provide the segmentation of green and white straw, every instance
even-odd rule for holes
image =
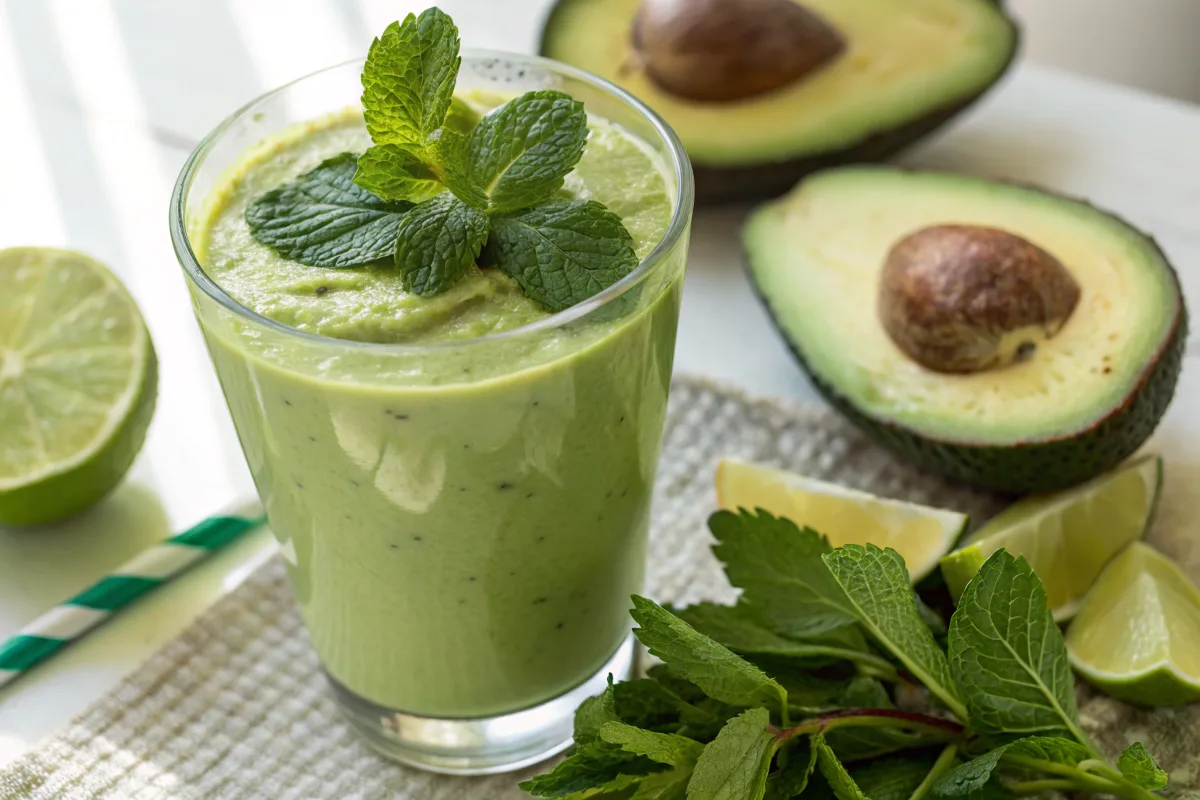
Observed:
[[[183,572],[210,554],[237,539],[244,533],[265,523],[260,508],[255,507],[248,513],[232,513],[213,516],[145,551],[96,583],[47,612],[0,645],[0,687],[51,656],[145,594]]]

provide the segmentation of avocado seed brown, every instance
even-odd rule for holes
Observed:
[[[838,56],[845,49],[845,41],[837,31],[818,16],[792,0],[643,0],[633,24],[632,44],[647,75],[662,89],[685,99],[703,102],[725,102],[739,100],[780,89],[805,77]]]
[[[1000,229],[970,225],[937,225],[920,229],[896,242],[888,253],[881,275],[877,311],[881,323],[895,344],[913,360],[932,370],[948,373],[969,373],[1005,366],[1028,357],[1039,343],[1055,335],[1071,315],[1080,298],[1080,287],[1058,259],[1025,239]]]

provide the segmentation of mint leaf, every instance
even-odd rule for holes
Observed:
[[[1046,764],[1073,767],[1094,757],[1088,749],[1069,739],[1058,737],[1027,737],[999,747],[949,771],[934,784],[933,794],[943,797],[954,797],[967,795],[982,790],[992,777],[993,773],[1002,762],[1030,770],[1037,770],[1040,764]]]
[[[516,213],[492,217],[489,250],[497,267],[517,281],[525,294],[553,311],[564,310],[597,294],[631,273],[638,263],[630,235],[616,215],[595,201],[557,201],[545,203]]]
[[[839,705],[849,708],[871,708],[890,709],[895,707],[885,687],[879,680],[866,676],[857,676],[849,684],[838,699]]]
[[[878,759],[850,768],[850,773],[855,783],[867,797],[873,800],[909,800],[924,781],[936,764],[936,759],[922,756],[894,757]]]
[[[390,144],[414,146],[418,150],[425,148],[428,138],[446,121],[460,65],[458,30],[449,16],[435,7],[425,10],[418,18],[411,14],[401,23],[392,23],[371,45],[361,78],[364,89],[362,101],[367,129],[375,145]]]
[[[821,734],[817,734],[812,737],[812,746],[816,754],[817,762],[821,772],[838,800],[870,800],[850,775],[845,767]]]
[[[1124,750],[1120,755],[1117,766],[1124,777],[1139,787],[1150,790],[1157,790],[1165,788],[1168,783],[1168,774],[1160,768],[1155,760],[1142,743],[1137,742]]]
[[[629,800],[686,800],[687,794],[687,788],[692,775],[692,770],[688,767],[648,776],[639,783],[636,790]]]
[[[844,608],[844,594],[821,557],[830,551],[829,543],[811,528],[800,529],[791,520],[776,517],[760,509],[755,513],[744,510],[738,512],[720,511],[709,517],[708,526],[720,543],[712,549],[723,565],[730,583],[744,590],[740,601],[773,630],[785,636],[803,638],[825,633],[851,624],[855,620]]]
[[[647,731],[619,722],[609,722],[599,729],[599,737],[605,741],[618,746],[629,753],[646,757],[654,761],[674,767],[689,767],[695,764],[704,748],[704,744],[685,737],[672,734]]]
[[[836,643],[826,644],[822,637],[807,641],[783,638],[760,624],[747,606],[728,606],[711,603],[702,603],[674,612],[682,619],[698,631],[739,653],[773,655],[810,662],[815,665],[843,660],[863,662],[884,670],[891,670],[890,665],[885,660],[865,651],[865,647],[856,649],[840,646]]]
[[[613,791],[633,786],[644,776],[664,769],[661,765],[641,756],[632,756],[619,748],[604,742],[597,741],[578,748],[575,753],[561,762],[550,772],[520,783],[519,787],[535,797],[544,798],[562,798],[586,790]]]
[[[835,674],[842,671],[835,668],[826,668],[816,671],[804,664],[771,656],[749,656],[749,660],[776,680],[786,690],[790,708],[797,710],[799,717],[838,707],[838,700],[850,682],[850,676]]]
[[[412,208],[401,220],[397,231],[395,261],[402,275],[405,288],[421,296],[432,296],[447,290],[471,270],[487,237],[487,217],[447,192]]]
[[[786,708],[787,696],[783,688],[761,670],[711,639],[698,633],[685,623],[652,601],[634,595],[632,617],[641,626],[633,632],[651,654],[661,659],[676,673],[694,683],[709,696],[730,705],[744,707],[763,705]]]
[[[825,735],[827,744],[839,758],[847,762],[859,761],[943,742],[944,737],[936,737],[926,733],[895,727],[880,727],[864,726],[839,728],[828,731]]]
[[[809,780],[816,767],[817,754],[809,739],[800,738],[786,745],[787,762],[768,777],[765,800],[788,800],[801,795],[808,786]]]
[[[432,160],[443,183],[463,202],[475,209],[486,212],[488,207],[488,200],[481,187],[476,184],[470,173],[469,153],[470,139],[467,135],[447,127],[438,131],[431,139]]]
[[[372,146],[358,159],[354,182],[359,186],[386,201],[406,201],[414,203],[421,203],[444,191],[445,187],[434,173],[418,158],[402,146],[391,144]]]
[[[592,742],[598,737],[600,729],[607,723],[621,721],[615,710],[615,688],[610,674],[608,687],[601,694],[585,699],[575,711],[573,738],[576,745],[582,745]]]
[[[884,550],[869,544],[865,546],[845,545],[822,557],[843,591],[845,606],[877,641],[897,659],[930,691],[961,719],[967,720],[966,709],[952,676],[945,654],[935,640],[931,631],[919,614],[903,558],[891,548]]]
[[[582,103],[559,91],[543,90],[526,93],[510,101],[484,117],[474,129],[470,146],[470,173],[474,183],[482,188],[489,201],[488,210],[492,213],[503,213],[525,208],[546,199],[563,184],[563,177],[572,170],[581,158],[588,135],[587,116]]]
[[[245,218],[252,235],[259,242],[272,248],[282,256],[308,266],[338,268],[357,266],[388,257],[392,254],[401,217],[412,207],[411,203],[387,203],[354,183],[356,157],[348,152],[326,160],[310,171],[258,197],[246,209]]]
[[[1063,637],[1049,610],[1044,587],[1027,562],[1000,550],[991,556],[964,590],[950,625],[948,644],[951,667],[967,703],[972,726],[981,733],[999,736],[1064,733],[1091,747],[1079,724],[1074,693],[1074,681],[1067,658]]]
[[[644,679],[620,683],[615,686],[616,708],[621,721],[649,730],[676,733],[699,739],[710,739],[738,709],[726,705],[705,696],[701,690],[689,682],[667,676],[663,665],[658,665],[649,671],[656,679]],[[679,691],[684,691],[688,697],[681,696]]]
[[[771,763],[777,747],[777,739],[767,730],[769,715],[766,709],[756,708],[748,710],[728,722],[713,741],[706,745],[696,765],[687,793],[687,800],[756,800],[763,797]]]

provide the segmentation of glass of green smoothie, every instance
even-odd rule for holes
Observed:
[[[598,201],[621,218],[637,257],[629,273],[584,301],[557,312],[537,303],[484,255],[453,288],[430,297],[405,290],[391,260],[336,269],[306,266],[255,239],[246,215],[254,200],[343,153],[362,154],[371,144],[360,106],[362,61],[329,68],[256,99],[221,124],[199,145],[180,174],[169,209],[173,244],[190,286],[194,309],[264,506],[287,563],[298,606],[337,703],[353,727],[386,756],[431,770],[467,774],[505,771],[536,762],[568,746],[575,706],[633,666],[628,598],[642,587],[651,498],[669,386],[693,197],[691,168],[675,135],[652,111],[611,83],[563,64],[522,55],[464,50],[451,113],[482,116],[526,90],[554,89],[584,103],[589,131],[585,152],[553,197]]]

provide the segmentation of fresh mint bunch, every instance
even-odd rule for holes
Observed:
[[[444,293],[471,271],[486,246],[490,264],[515,279],[525,294],[552,311],[562,310],[593,296],[630,273],[638,263],[631,236],[618,216],[598,202],[551,199],[582,157],[589,133],[584,105],[562,92],[541,89],[517,97],[482,118],[453,96],[461,61],[458,30],[448,15],[433,7],[389,26],[372,44],[362,75],[364,118],[373,146],[360,156],[340,154],[293,181],[254,200],[245,214],[252,235],[284,256],[313,267],[344,268],[392,257],[406,289],[424,297]]]
[[[1063,640],[1048,608],[1044,587],[1025,561],[1000,550],[991,556],[965,591],[947,629],[918,601],[902,558],[894,550],[854,545],[833,548],[816,532],[760,511],[719,512],[708,520],[726,575],[742,594],[734,607],[705,603],[679,610],[664,609],[646,598],[633,597],[636,637],[663,663],[651,668],[647,678],[615,684],[582,704],[576,714],[576,751],[552,770],[521,785],[534,797],[603,800],[923,800],[927,798],[998,800],[1053,791],[1106,794],[1138,800],[1155,800],[1169,778],[1141,743],[1128,748],[1113,767],[1086,736],[1079,722]]]

